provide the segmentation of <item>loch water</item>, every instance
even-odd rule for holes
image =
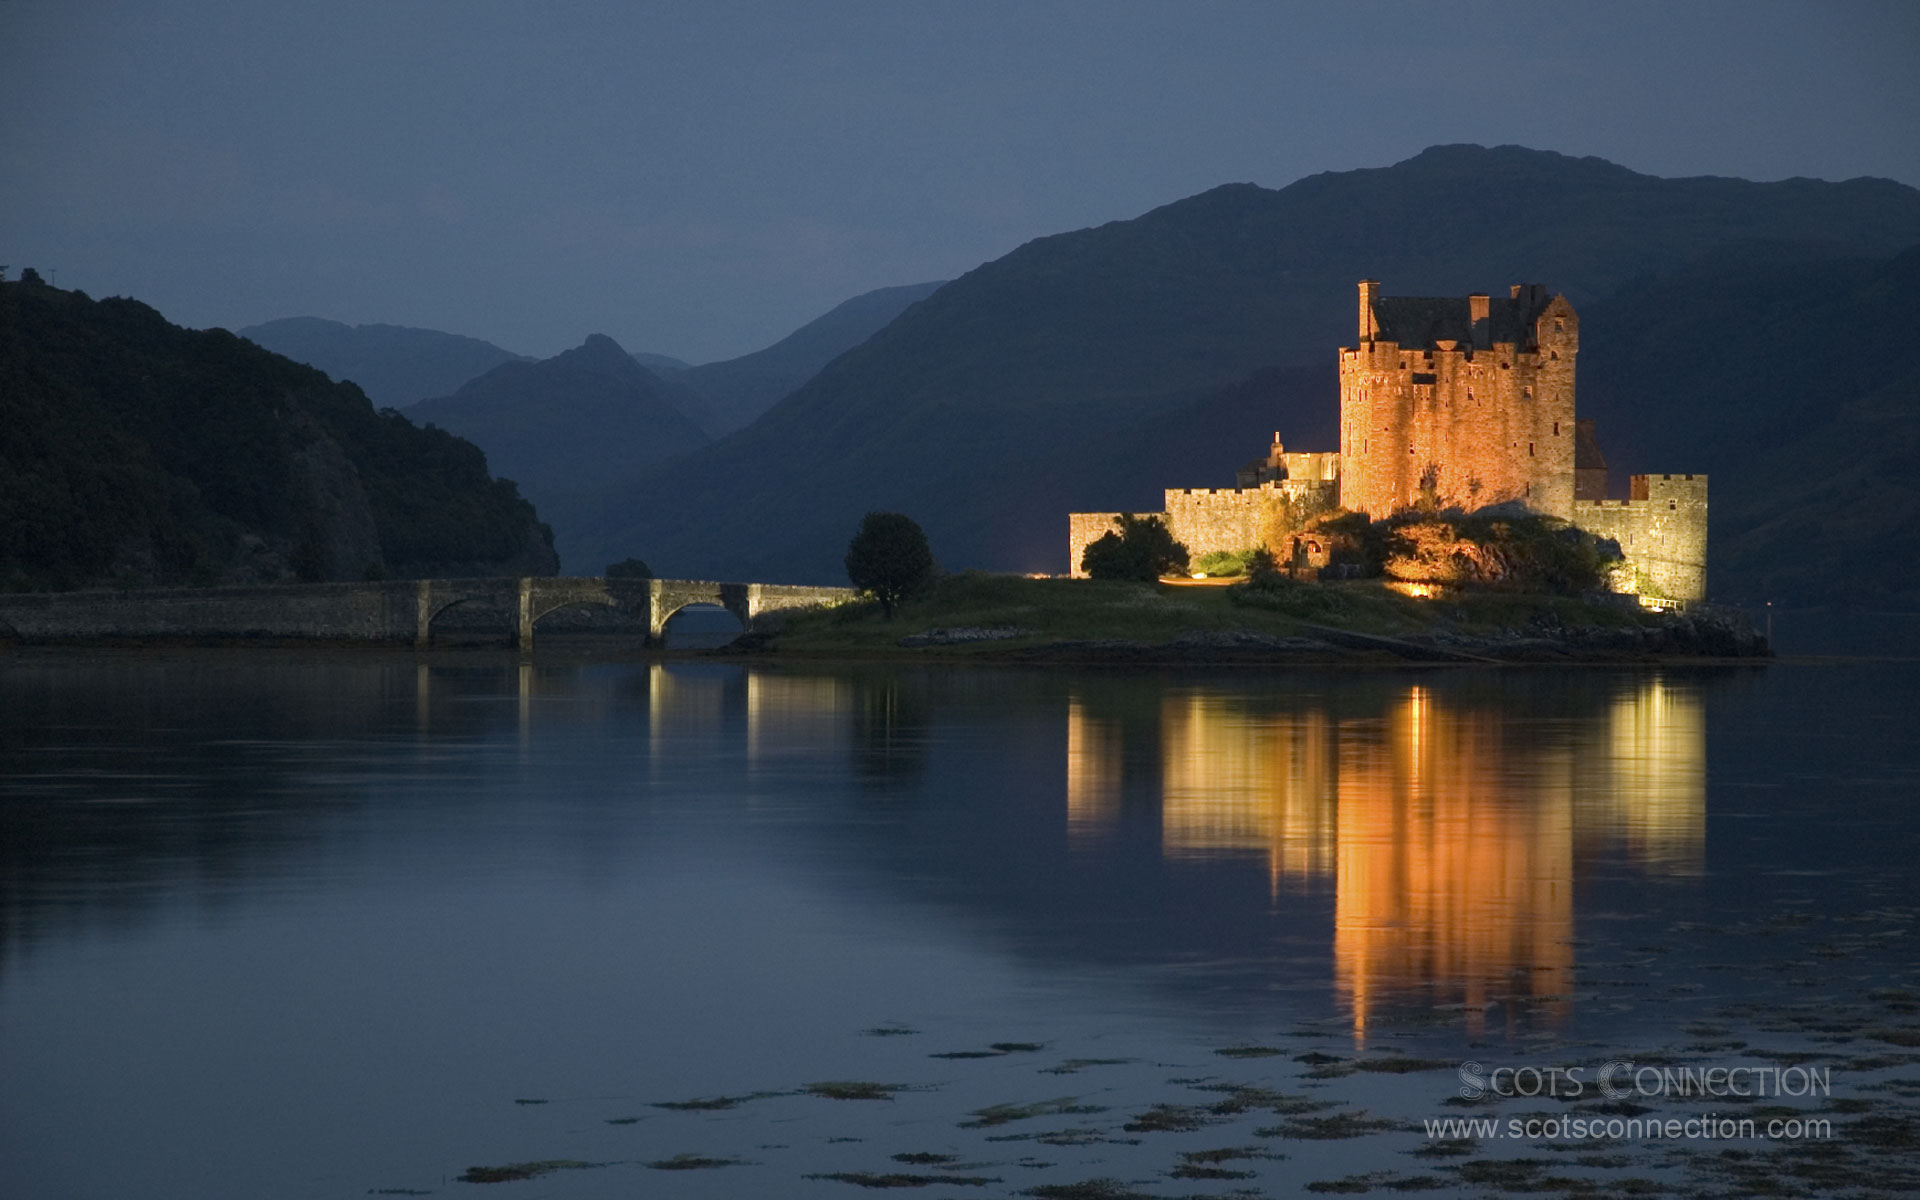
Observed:
[[[1462,1068],[1596,1068],[1607,1062],[1818,1066],[1833,1092],[1785,1102],[1839,1121],[1907,1122],[1920,1065],[1914,920],[1920,900],[1920,663],[1854,660],[1733,667],[1134,671],[839,665],[540,654],[17,650],[0,659],[0,1194],[25,1197],[854,1196],[886,1181],[927,1196],[1034,1194],[1098,1179],[1110,1195],[1291,1195],[1310,1181],[1424,1179],[1434,1194],[1474,1190],[1498,1175],[1461,1166],[1553,1154],[1523,1140],[1430,1158],[1421,1120],[1462,1114]],[[1709,1189],[1705,1149],[1676,1142],[1554,1161],[1574,1176]],[[1912,1169],[1910,1149],[1873,1151],[1860,1131],[1849,1151],[1863,1171]],[[1499,1114],[1578,1108],[1537,1097],[1489,1097]],[[1756,1162],[1808,1147],[1754,1142]]]

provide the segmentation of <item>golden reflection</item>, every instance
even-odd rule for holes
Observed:
[[[1610,707],[1601,744],[1591,751],[1591,770],[1583,774],[1580,812],[1582,853],[1607,854],[1612,846],[1624,846],[1629,859],[1648,871],[1678,875],[1698,874],[1703,868],[1705,836],[1705,719],[1698,695],[1654,679],[1631,693],[1618,697]]]
[[[1235,851],[1258,851],[1267,858],[1270,883],[1276,890],[1282,880],[1303,881],[1331,869],[1335,820],[1332,762],[1326,715],[1318,710],[1295,716],[1257,715],[1236,711],[1221,693],[1197,692],[1167,695],[1160,714],[1163,775],[1162,846],[1169,857],[1193,857]]]
[[[1705,846],[1704,718],[1698,696],[1653,679],[1598,706],[1583,693],[1546,691],[1523,705],[1463,701],[1442,687],[1412,686],[1381,710],[1335,717],[1323,702],[1262,711],[1234,693],[1193,690],[1165,694],[1157,714],[1162,791],[1161,850],[1169,860],[1251,851],[1266,855],[1272,886],[1334,877],[1333,953],[1335,989],[1351,1010],[1358,1040],[1389,1003],[1458,1006],[1473,1033],[1493,1019],[1558,1021],[1566,1015],[1572,990],[1576,840],[1582,861],[1620,862],[1661,875],[1699,871]],[[1082,696],[1068,702],[1067,820],[1070,840],[1118,820],[1123,727],[1091,715]]]
[[[1067,738],[1067,819],[1070,844],[1095,834],[1111,824],[1118,816],[1122,779],[1122,738],[1115,723],[1089,715],[1078,696],[1069,698]]]
[[[817,755],[823,747],[839,745],[847,739],[848,716],[854,701],[852,685],[846,680],[830,676],[801,676],[755,671],[746,676],[747,753],[749,761],[756,764],[793,755]]]
[[[726,703],[725,676],[706,672],[676,670],[660,663],[650,665],[648,677],[648,730],[652,764],[663,762],[663,753],[670,744],[686,739],[718,736],[722,729]]]
[[[1572,791],[1564,754],[1556,771],[1516,760],[1541,754],[1541,748],[1504,740],[1498,710],[1451,710],[1418,687],[1383,723],[1345,727],[1340,738],[1336,904],[1334,947],[1336,987],[1351,1007],[1356,1036],[1362,1038],[1382,993],[1423,986],[1428,1001],[1463,1005],[1470,1030],[1480,1032],[1489,1002],[1524,996],[1551,1018],[1562,1015],[1572,980]]]

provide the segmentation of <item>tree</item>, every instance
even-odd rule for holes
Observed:
[[[1186,572],[1189,562],[1188,548],[1173,538],[1165,523],[1157,517],[1138,517],[1121,513],[1117,518],[1118,531],[1107,533],[1086,547],[1081,566],[1092,578],[1152,582],[1162,575]]]
[[[44,285],[45,281],[34,267],[27,267],[22,270],[19,282],[25,284]]]
[[[919,591],[933,577],[934,561],[925,534],[915,521],[899,513],[869,512],[850,543],[844,561],[849,580],[857,588],[872,593],[881,604],[887,619],[891,619],[898,604]]]
[[[644,561],[637,558],[630,557],[607,565],[604,570],[604,577],[611,579],[616,578],[647,579],[653,578],[653,573],[650,568]]]

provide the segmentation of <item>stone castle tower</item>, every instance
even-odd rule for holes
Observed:
[[[1564,296],[1549,297],[1539,285],[1515,285],[1503,300],[1482,293],[1460,298],[1384,297],[1374,280],[1360,282],[1358,345],[1340,349],[1340,504],[1379,517],[1427,497],[1466,510],[1514,500],[1547,515],[1571,520],[1575,490],[1574,378],[1579,318]]]
[[[1340,349],[1340,449],[1337,454],[1288,452],[1276,432],[1268,456],[1240,468],[1236,487],[1166,489],[1164,511],[1159,516],[1193,555],[1263,546],[1297,567],[1321,567],[1325,548],[1308,535],[1284,536],[1318,513],[1338,507],[1379,519],[1422,502],[1467,511],[1513,502],[1616,541],[1627,559],[1615,586],[1659,605],[1705,599],[1708,482],[1705,475],[1632,475],[1626,499],[1607,498],[1607,468],[1590,421],[1575,419],[1575,379],[1580,319],[1568,300],[1534,284],[1513,285],[1504,300],[1480,293],[1461,298],[1385,297],[1373,279],[1359,283],[1358,344]],[[1112,528],[1116,513],[1069,513],[1069,567],[1077,576],[1086,546]]]

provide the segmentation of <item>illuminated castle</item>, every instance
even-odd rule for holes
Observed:
[[[1426,498],[1467,511],[1512,502],[1618,542],[1630,568],[1616,573],[1619,588],[1683,603],[1705,597],[1707,482],[1705,475],[1636,475],[1630,480],[1630,499],[1608,500],[1605,467],[1589,421],[1576,420],[1574,395],[1580,319],[1568,300],[1537,285],[1514,285],[1504,300],[1480,293],[1461,298],[1388,297],[1370,279],[1359,283],[1358,344],[1340,349],[1340,449],[1337,454],[1288,452],[1276,433],[1268,456],[1241,469],[1235,488],[1168,489],[1161,517],[1193,555],[1266,546],[1285,560],[1295,552],[1318,553],[1320,547],[1282,543],[1312,515],[1338,506],[1380,518]],[[1117,513],[1070,514],[1070,567],[1077,576],[1086,545],[1112,528]]]

